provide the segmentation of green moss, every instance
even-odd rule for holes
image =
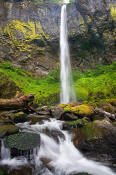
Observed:
[[[100,65],[96,66],[96,68],[92,71],[93,70],[88,70],[83,74],[77,74],[77,79],[75,82],[75,83],[77,98],[82,100],[93,101],[98,101],[102,99],[115,98],[116,98],[116,80],[115,82],[116,76],[116,62],[114,62],[114,63],[110,65],[106,65],[104,66]],[[76,76],[75,74],[75,78],[76,80]]]
[[[21,89],[24,94],[35,94],[35,103],[39,104],[40,106],[44,105],[48,105],[53,104],[57,102],[58,102],[58,97],[59,89],[59,82],[56,81],[55,78],[57,76],[57,72],[55,76],[55,74],[53,70],[54,78],[51,79],[52,75],[51,71],[46,78],[47,79],[37,78],[37,79],[33,77],[31,73],[27,72],[21,68],[15,67],[11,64],[7,62],[8,63],[4,62],[0,64],[0,72],[4,73],[4,75],[8,77]]]
[[[68,125],[78,128],[83,127],[85,125],[85,121],[83,119],[79,119],[74,121],[68,122]]]
[[[0,73],[0,98],[11,98],[15,96],[16,92],[16,91],[20,91],[20,88],[16,85],[17,84],[8,77],[1,72]]]
[[[71,104],[67,105],[64,109],[65,111],[69,111],[75,113],[79,115],[92,115],[93,113],[93,109],[91,108],[92,107],[85,104],[79,105],[72,107],[69,105]]]
[[[84,139],[89,140],[97,138],[99,138],[103,135],[103,131],[99,129],[96,127],[95,127],[94,123],[90,123],[86,124],[83,128],[81,128],[78,130],[79,134],[79,139]]]
[[[86,101],[85,103],[90,105],[91,106],[96,106],[105,101],[110,101],[114,100],[114,104],[115,103],[116,95],[116,66],[116,62],[112,63],[114,64],[108,65],[97,65],[95,69],[93,70],[88,70],[83,73],[83,74],[78,71],[73,71],[74,78],[74,82],[77,96],[77,100]],[[24,94],[31,94],[31,93],[35,94],[35,102],[39,104],[40,106],[45,105],[51,105],[57,103],[59,100],[60,83],[59,76],[59,70],[54,70],[49,73],[45,79],[39,78],[41,77],[35,78],[32,75],[32,74],[20,68],[14,66],[10,63],[6,62],[4,62],[0,64],[0,76],[2,81],[3,77],[4,76],[9,78],[5,79],[7,78],[4,79],[6,85],[7,84],[9,83],[5,81],[8,79],[16,84],[14,85],[18,87],[19,87]],[[5,85],[1,86],[1,92],[5,91],[4,90]],[[10,93],[12,93],[12,88],[9,88]],[[16,89],[13,94],[13,96],[16,92]],[[6,93],[6,97],[8,96]]]

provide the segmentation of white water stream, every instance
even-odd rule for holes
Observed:
[[[60,73],[61,87],[60,99],[60,103],[65,104],[66,104],[72,101],[76,101],[76,97],[75,90],[73,86],[72,73],[71,68],[70,57],[68,41],[68,37],[67,22],[67,18],[66,5],[63,5],[61,9],[61,17],[60,34],[60,64],[61,68],[59,69],[61,69]]]
[[[71,137],[67,131],[63,131],[62,128],[63,123],[54,119],[53,119],[49,121],[45,121],[44,124],[39,125],[41,124],[30,125],[29,123],[19,124],[17,125],[23,129],[23,131],[29,132],[33,132],[39,134],[40,134],[41,141],[40,148],[39,147],[37,153],[34,154],[33,159],[35,160],[32,160],[35,166],[35,170],[32,175],[70,175],[79,173],[84,172],[86,172],[92,175],[116,175],[110,168],[106,167],[101,164],[91,160],[89,160],[83,156],[73,144],[72,140],[71,142]],[[14,167],[19,166],[26,164],[27,164],[27,161],[24,157],[21,161],[21,159],[11,159],[10,157],[6,158],[5,151],[7,155],[9,155],[8,151],[4,146],[2,142],[2,148],[1,148],[4,153],[4,157],[2,157],[3,161],[0,161],[0,164],[7,164]],[[58,141],[51,136],[49,136],[48,131],[54,132],[61,133],[57,135]],[[42,163],[41,159],[50,160],[46,163],[48,167],[50,167],[51,171],[47,168],[44,165],[42,168]]]

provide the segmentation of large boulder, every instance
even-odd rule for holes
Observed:
[[[76,145],[82,152],[86,153],[90,153],[95,154],[97,152],[98,156],[100,154],[105,154],[113,158],[115,158],[116,156],[115,148],[116,146],[116,127],[111,124],[110,122],[105,119],[101,121],[97,120],[92,123],[90,123],[86,124],[83,128],[78,129],[75,134],[74,143],[77,143],[78,140],[78,144]]]
[[[38,147],[40,144],[40,138],[39,134],[31,133],[21,132],[23,133],[19,133],[8,136],[8,138],[6,140],[6,146],[9,148],[15,148],[19,150],[28,150]]]
[[[86,104],[78,105],[73,107],[69,105],[71,104],[67,105],[64,109],[66,111],[67,111],[77,114],[79,116],[90,116],[94,114],[94,111],[92,107]]]
[[[19,112],[11,113],[10,118],[14,123],[22,123],[28,121],[28,117],[26,116],[29,116],[25,113],[21,111]]]

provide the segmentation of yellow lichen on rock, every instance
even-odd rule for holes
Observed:
[[[75,113],[79,115],[91,115],[95,112],[94,111],[91,106],[84,104],[80,105],[79,105],[72,107],[69,105],[64,108],[65,111],[69,111]]]
[[[111,7],[111,15],[114,20],[116,20],[116,4],[115,6]]]
[[[37,23],[30,21],[26,22],[28,23],[21,21],[17,20],[13,20],[5,27],[4,32],[5,33],[8,35],[10,40],[9,43],[13,48],[15,47],[19,49],[21,51],[31,51],[32,47],[33,47],[32,44],[29,43],[35,39],[38,39],[44,41],[45,39],[49,39],[49,36],[44,33],[46,32],[44,32],[40,23],[41,22]],[[40,47],[40,50],[42,50],[44,49]]]

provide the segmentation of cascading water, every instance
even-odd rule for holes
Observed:
[[[92,175],[115,175],[115,173],[109,168],[102,165],[101,164],[91,160],[89,160],[82,155],[73,144],[72,140],[71,142],[71,137],[67,131],[62,130],[63,122],[55,120],[56,119],[51,119],[50,121],[46,121],[42,124],[38,123],[34,125],[30,125],[29,123],[22,124],[18,124],[19,127],[23,129],[23,131],[28,132],[33,132],[37,134],[40,134],[41,139],[40,149],[38,146],[38,150],[33,156],[33,160],[31,160],[34,166],[33,174],[31,175],[70,175],[84,172],[88,173]],[[0,161],[0,164],[7,164],[14,167],[19,166],[26,164],[28,160],[22,159],[10,159],[12,158],[7,159],[4,156],[4,160]],[[2,149],[4,149],[6,153],[9,150],[5,150],[3,143],[2,145]],[[57,133],[57,135],[55,134],[53,133]],[[42,163],[45,162],[47,163]]]
[[[60,103],[66,104],[70,102],[71,101],[76,101],[76,97],[75,92],[73,85],[72,75],[70,59],[69,47],[68,43],[68,39],[67,22],[67,18],[66,5],[63,5],[61,9],[61,17],[60,34],[60,63],[61,69],[60,73],[61,87],[60,99]]]

